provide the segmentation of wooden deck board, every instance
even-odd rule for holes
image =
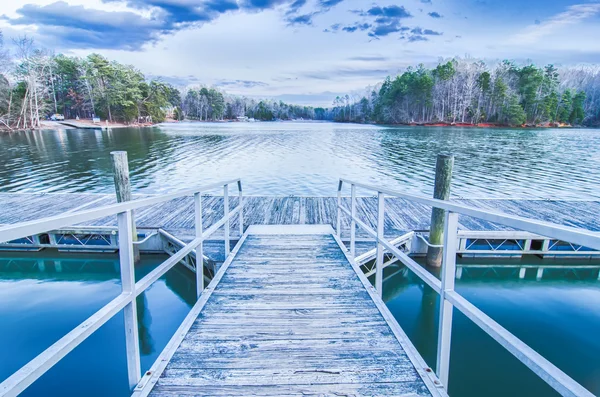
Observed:
[[[413,397],[421,395],[427,392],[425,386],[419,382],[405,382],[401,383],[382,383],[366,385],[360,384],[329,384],[305,385],[245,386],[244,396],[251,397],[298,397],[345,396],[395,397]],[[221,385],[217,386],[211,385],[204,386],[199,390],[191,390],[187,387],[174,385],[168,386],[160,385],[155,388],[153,395],[159,397],[193,396],[198,397],[230,397],[239,389],[235,386]]]
[[[300,224],[335,224],[336,214],[336,197],[246,197],[244,204],[245,225]],[[457,202],[492,210],[544,220],[565,225],[600,231],[600,201],[569,201],[482,199],[478,200],[454,200]],[[0,193],[0,224],[11,224],[59,214],[68,211],[97,207],[115,202],[112,195],[76,193],[63,194],[57,193]],[[172,232],[182,238],[194,236],[193,197],[185,197],[136,211],[137,226],[141,228],[154,228],[159,227]],[[385,233],[391,237],[413,230],[428,230],[431,209],[423,205],[396,198],[387,198],[386,202]],[[223,216],[223,197],[205,196],[203,200],[203,217],[205,229]],[[375,197],[358,197],[357,202],[357,214],[368,225],[375,228],[377,203]],[[462,229],[477,230],[496,230],[504,227],[461,215],[459,221]],[[86,226],[116,226],[116,216],[94,221]],[[238,218],[231,221],[231,235],[235,238],[239,237]],[[343,216],[342,223],[343,236],[348,236],[350,224],[348,217]],[[230,200],[230,209],[237,207],[238,199],[232,196]],[[363,238],[368,235],[358,228],[356,237]],[[345,197],[342,202],[349,208],[350,199]],[[137,199],[148,195],[136,195]]]
[[[243,243],[156,383],[150,396],[194,395],[263,396],[351,395],[362,396],[427,396],[431,394],[405,351],[332,235],[251,235]],[[287,212],[292,210],[288,203],[284,203]]]

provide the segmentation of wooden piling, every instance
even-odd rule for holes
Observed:
[[[427,266],[440,267],[442,262],[442,248],[438,246],[443,244],[443,236],[445,213],[444,209],[434,208],[432,210],[430,231],[429,238],[429,243],[435,246],[428,246],[426,260]],[[436,168],[434,192],[434,199],[449,200],[453,167],[454,161],[454,156],[449,154],[439,154],[436,163]]]
[[[114,180],[117,202],[121,202],[130,201],[132,198],[131,187],[129,173],[127,151],[114,151],[110,153],[112,159]],[[132,219],[133,241],[137,242],[137,231],[135,223],[135,218],[132,211]],[[134,243],[134,262],[138,263],[140,259],[139,247]]]

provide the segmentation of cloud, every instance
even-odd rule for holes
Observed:
[[[43,6],[28,4],[17,10],[19,16],[13,19],[4,17],[6,21],[12,25],[37,25],[39,35],[48,36],[73,48],[107,48],[133,50],[148,42],[156,41],[159,35],[168,31],[164,24],[157,20],[143,18],[132,12],[110,12],[85,8],[81,6],[72,6],[62,1]]]
[[[429,12],[428,15],[433,18],[442,18],[443,16],[437,12]]]
[[[411,42],[424,41],[428,41],[428,38],[424,36],[418,35],[412,35],[408,37],[408,41]]]
[[[200,22],[207,22],[212,20],[224,13],[242,8],[235,0],[208,0],[200,1],[178,0],[126,0],[126,5],[134,9],[147,10],[152,10],[156,16],[166,24],[176,28],[176,24],[180,28],[184,27],[188,24]],[[246,1],[242,3],[244,9],[254,9],[260,7],[261,3],[268,3],[264,1],[255,1],[259,4],[255,5],[253,1]],[[122,0],[101,0],[105,3],[122,2]]]
[[[408,18],[413,16],[402,6],[391,5],[393,6],[387,6],[383,7],[375,6],[369,9],[366,13],[367,15],[395,19]]]
[[[421,3],[428,4],[432,4],[432,0],[420,0]]]
[[[270,85],[261,81],[243,80],[225,80],[215,83],[215,86],[220,87],[248,88],[261,87],[266,87]]]
[[[329,9],[344,1],[345,0],[319,0],[319,5],[323,8]]]
[[[439,36],[444,34],[441,32],[434,31],[430,29],[424,29],[423,32],[424,35],[432,35]]]
[[[431,30],[432,29],[423,29],[419,27],[416,27],[411,30],[412,35],[413,34],[420,35],[434,35],[438,36],[443,34],[443,33]]]
[[[76,5],[71,5],[64,1],[58,1],[44,6],[27,4],[15,11],[18,17],[12,18],[3,15],[4,20],[13,26],[32,25],[37,27],[37,33],[46,41],[60,48],[140,50],[144,44],[156,42],[163,36],[191,27],[197,27],[214,20],[223,14],[236,11],[256,12],[277,7],[283,4],[289,4],[287,19],[288,25],[310,25],[315,14],[291,15],[306,4],[306,0],[124,0],[125,4],[134,11],[107,11]],[[321,0],[322,6],[332,7],[341,0]],[[105,3],[123,2],[123,0],[101,0]],[[144,16],[140,15],[136,10],[144,11]]]
[[[291,14],[296,12],[302,7],[306,4],[307,0],[296,0],[291,4],[290,5],[287,14]]]
[[[410,30],[410,35],[403,36],[401,38],[405,39],[409,42],[427,41],[429,40],[427,36],[440,36],[444,33],[428,29],[423,29],[419,27],[416,27]]]
[[[566,11],[556,15],[545,21],[538,21],[521,32],[514,35],[509,39],[509,44],[525,44],[527,45],[536,43],[544,37],[552,34],[565,27],[576,24],[584,20],[594,16],[600,13],[600,3],[592,3],[588,4],[581,4],[569,6]]]
[[[387,69],[375,68],[341,68],[337,69],[303,72],[298,73],[299,76],[306,78],[318,80],[327,80],[343,78],[383,78],[391,72]]]
[[[363,31],[368,30],[371,26],[370,24],[366,23],[355,23],[357,24],[342,27],[341,30],[347,32],[351,33],[356,31],[359,30]],[[335,30],[339,30],[339,25],[338,25]],[[333,28],[336,25],[332,25],[332,30]]]
[[[306,0],[295,0],[290,6],[286,14],[286,20],[288,26],[300,25],[305,25],[309,26],[312,25],[312,19],[316,16],[327,12],[333,7],[338,4],[344,0],[319,0],[318,5],[321,8],[311,13],[300,15],[296,15],[297,11],[305,4],[306,4]],[[325,28],[324,32],[328,32],[329,30]]]
[[[348,58],[347,59],[351,61],[386,61],[390,59],[388,57],[380,56],[357,56]]]
[[[363,23],[362,26],[369,26],[362,30],[370,29],[368,36],[375,39],[395,33],[403,31],[407,29],[401,25],[401,20],[412,17],[412,15],[405,7],[394,5],[382,7],[375,5],[365,11],[363,10],[350,10],[351,13],[357,14],[372,21],[371,23]],[[347,32],[353,32],[358,29],[348,29]],[[350,26],[358,26],[361,24],[357,22],[356,24]]]
[[[294,16],[290,16],[285,20],[288,22],[288,26],[297,25],[312,25],[312,19],[315,14],[316,16],[316,13],[308,13],[310,14],[306,14]]]

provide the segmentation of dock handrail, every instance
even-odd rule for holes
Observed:
[[[118,224],[118,240],[122,290],[120,294],[75,328],[14,373],[0,384],[0,396],[16,396],[39,378],[116,314],[124,309],[127,361],[129,385],[132,390],[141,379],[141,371],[138,332],[136,298],[189,253],[196,249],[197,258],[203,258],[202,243],[221,227],[225,226],[225,251],[228,256],[230,252],[230,242],[229,238],[230,221],[234,215],[239,214],[240,231],[243,235],[243,195],[241,178],[231,180],[197,187],[158,196],[115,204],[90,210],[68,213],[42,219],[0,227],[0,242],[5,242],[108,216],[116,215]],[[194,196],[196,235],[194,239],[136,283],[134,270],[132,210],[157,204],[185,196]],[[223,188],[224,198],[224,216],[205,231],[202,227],[202,192]],[[239,191],[239,205],[230,211],[228,186],[236,183]],[[203,267],[197,265],[196,272],[197,295],[199,298],[204,288]]]
[[[444,385],[448,387],[453,306],[455,307],[559,393],[564,396],[594,397],[592,393],[574,380],[455,291],[456,263],[456,254],[458,246],[458,214],[466,215],[552,238],[600,250],[600,234],[590,231],[472,207],[447,201],[409,194],[341,178],[338,183],[336,233],[341,239],[341,221],[342,213],[350,217],[350,257],[355,258],[355,246],[356,224],[374,238],[377,244],[376,253],[375,288],[380,297],[382,293],[384,258],[384,250],[393,255],[440,295],[440,308],[436,374]],[[384,238],[385,196],[397,197],[429,206],[446,210],[443,247],[443,258],[440,280]],[[377,192],[378,206],[376,231],[356,216],[356,187]],[[342,191],[344,183],[350,185],[350,210],[342,205]]]

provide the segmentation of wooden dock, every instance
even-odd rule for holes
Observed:
[[[251,226],[194,308],[186,331],[176,333],[186,336],[173,339],[165,350],[166,354],[140,383],[133,395],[170,396],[295,396],[318,395],[417,396],[445,395],[437,380],[420,357],[360,269],[349,262],[330,226]]]
[[[128,383],[135,396],[227,395],[284,396],[328,395],[410,396],[445,396],[449,377],[453,310],[458,310],[561,395],[592,397],[591,393],[455,291],[457,256],[466,241],[460,237],[480,229],[494,235],[473,238],[486,241],[494,251],[509,240],[525,240],[514,242],[523,252],[544,251],[547,244],[566,242],[572,252],[600,253],[599,201],[573,201],[465,200],[449,202],[340,179],[338,193],[344,183],[351,186],[352,198],[304,197],[247,197],[243,205],[228,194],[230,185],[236,185],[242,198],[241,179],[235,179],[113,205],[113,195],[0,194],[0,224],[0,243],[39,239],[31,245],[52,245],[52,234],[85,234],[83,226],[109,231],[110,244],[117,234],[122,291],[119,295],[0,384],[0,395],[17,396],[119,312],[123,312]],[[190,254],[202,256],[204,243],[218,240],[224,245],[225,259],[205,288],[205,272],[194,271],[197,301],[150,370],[142,373],[139,344],[137,297]],[[396,259],[440,296],[436,376],[419,354],[382,301],[384,268]],[[438,279],[387,238],[408,231],[408,235],[427,242],[418,229],[427,229],[431,206],[446,211],[443,265]],[[135,279],[133,216],[140,227],[157,229],[143,240],[175,230],[180,237],[195,232],[187,244],[178,240],[179,249],[140,280]],[[361,269],[355,251],[355,233],[350,233],[348,250],[342,240],[350,225],[343,212],[376,243],[373,287]],[[355,197],[355,187],[375,192],[377,197]],[[205,196],[201,193],[223,188],[224,197]],[[218,229],[225,228],[222,236],[214,236]],[[231,237],[230,230],[244,234]],[[489,241],[502,240],[497,247]],[[232,239],[236,245],[230,253]]]
[[[337,213],[337,202],[335,197],[299,197],[295,196],[273,197],[244,196],[244,222],[248,225],[272,225],[335,224]],[[453,200],[452,201],[478,208],[533,218],[568,226],[578,227],[593,231],[600,231],[600,201],[522,200],[491,199],[469,200]],[[116,202],[114,194],[58,193],[0,193],[0,225],[12,224],[56,215],[104,206]],[[137,226],[141,228],[161,228],[188,242],[194,235],[194,203],[192,197],[183,197],[178,199],[137,210],[135,214]],[[431,214],[431,207],[399,198],[386,198],[385,235],[392,238],[413,230],[428,230]],[[207,229],[223,216],[223,198],[216,196],[203,196],[203,226]],[[376,227],[377,199],[373,197],[357,197],[357,214],[369,227]],[[500,225],[466,216],[459,216],[459,229],[488,231],[509,229]],[[89,222],[85,226],[117,226],[116,217],[108,217]],[[350,221],[345,215],[342,219],[342,236],[349,236]],[[239,238],[237,218],[231,222],[231,237]],[[237,197],[230,197],[230,209],[238,205]],[[362,230],[357,230],[357,238],[368,237]],[[343,203],[348,208],[350,199],[344,196]],[[151,195],[135,195],[135,198],[145,198]],[[216,234],[215,238],[222,238],[222,234]]]

